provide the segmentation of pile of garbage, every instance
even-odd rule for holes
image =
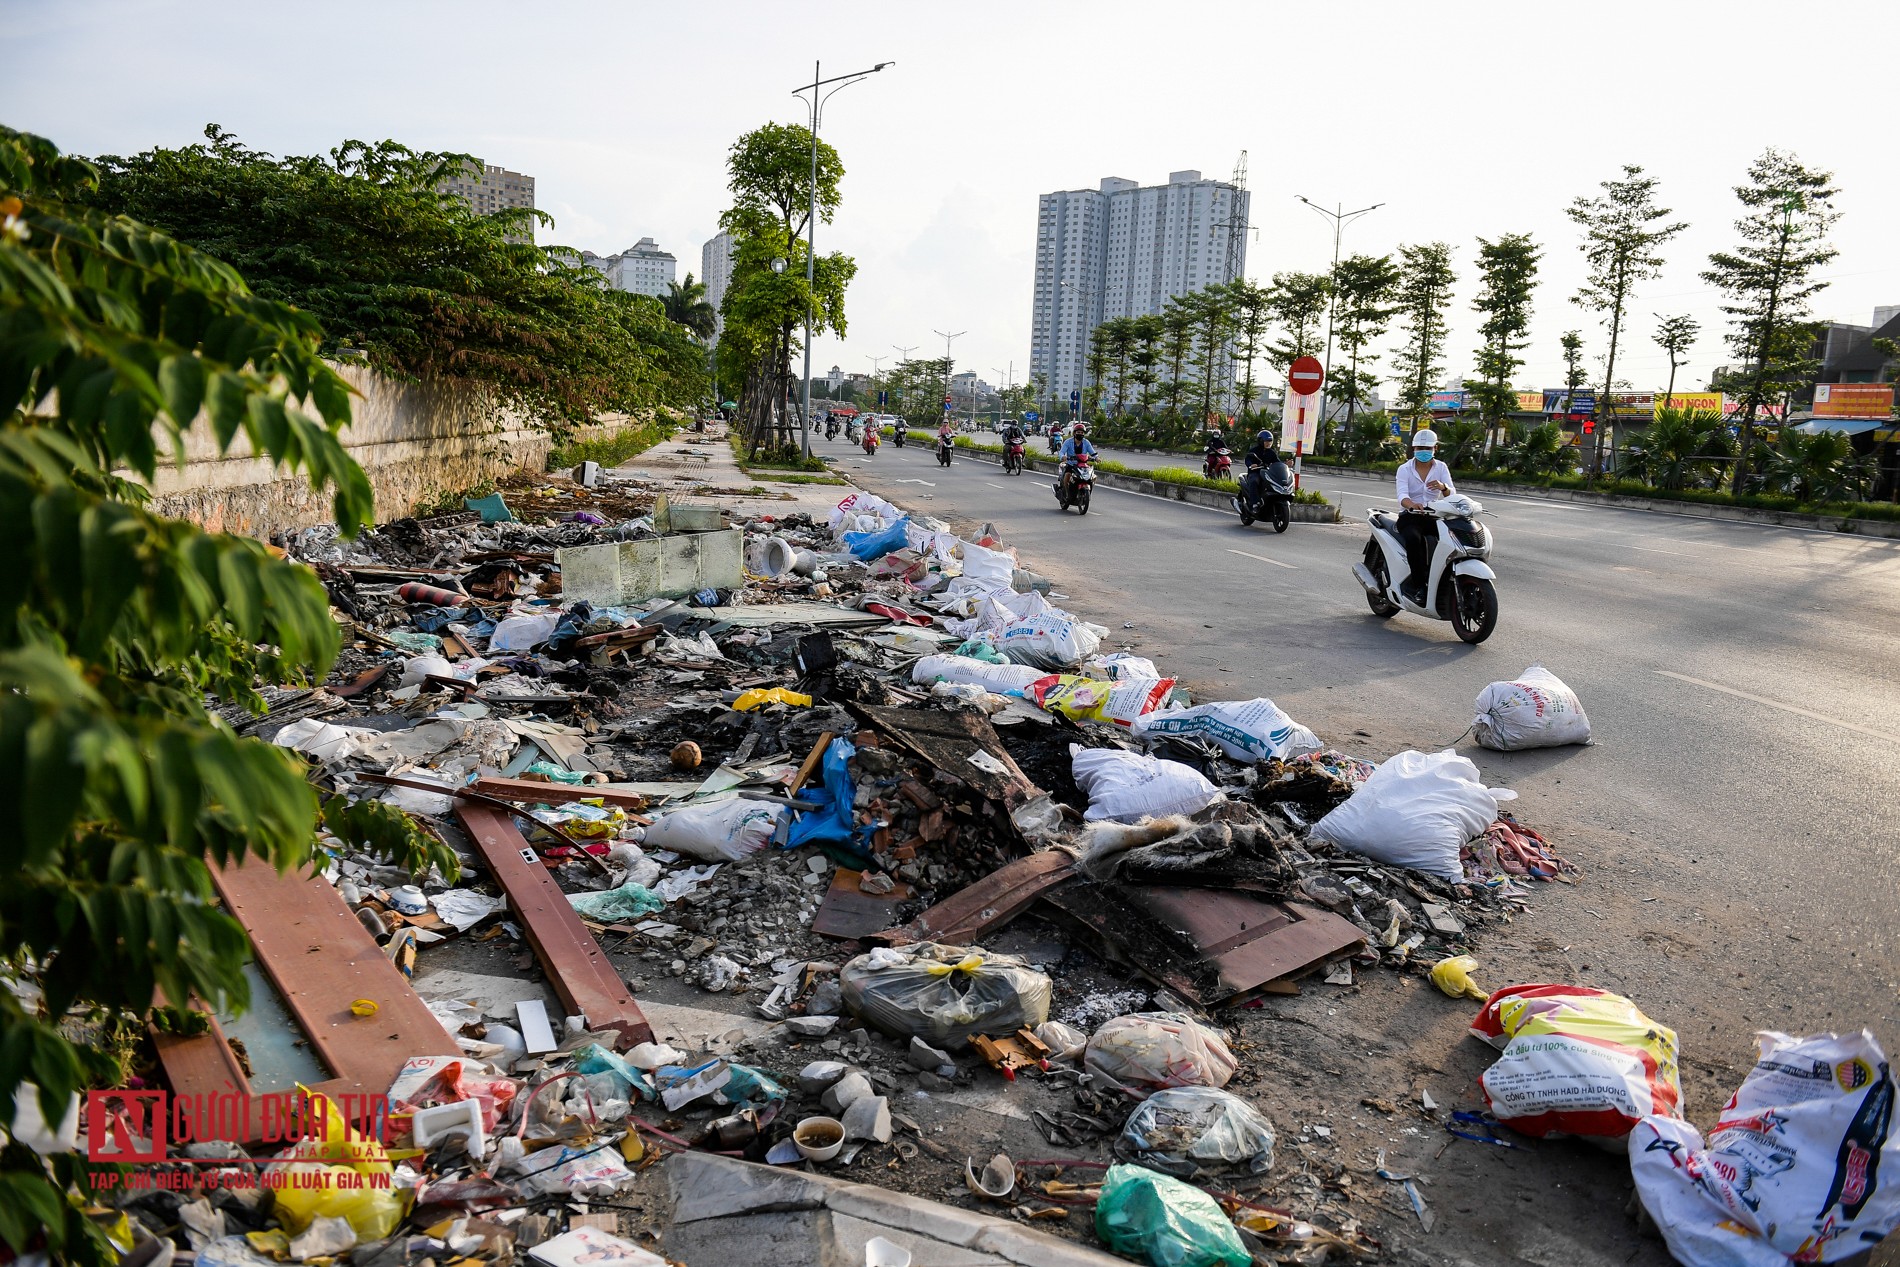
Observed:
[[[1313,975],[1338,984],[1376,967],[1431,975],[1442,990],[1505,1004],[1470,981],[1482,933],[1523,911],[1540,881],[1574,882],[1578,872],[1455,752],[1400,752],[1377,764],[1334,750],[1267,699],[1203,701],[1073,612],[987,527],[972,540],[859,491],[828,515],[742,518],[650,497],[595,473],[603,487],[571,510],[544,488],[528,515],[503,492],[453,516],[394,522],[354,543],[314,530],[278,542],[324,578],[349,648],[325,687],[273,694],[265,717],[232,716],[234,726],[307,756],[318,783],[397,805],[461,856],[461,877],[401,874],[333,838],[318,900],[340,902],[394,970],[415,981],[438,1031],[410,1030],[379,1138],[308,1141],[270,1163],[307,1170],[305,1204],[170,1194],[126,1202],[127,1217],[220,1263],[329,1258],[395,1237],[401,1261],[534,1256],[559,1267],[579,1255],[569,1202],[608,1195],[670,1151],[704,1147],[772,1165],[913,1157],[927,1137],[892,1106],[893,1093],[1050,1079],[1073,1093],[1074,1109],[1035,1116],[1051,1143],[1111,1147],[1119,1163],[1104,1176],[1020,1177],[1006,1157],[968,1176],[979,1198],[1096,1203],[1096,1229],[1112,1248],[1154,1256],[1166,1223],[1239,1263],[1252,1245],[1378,1253],[1362,1229],[1298,1224],[1240,1195],[1274,1166],[1274,1126],[1225,1087],[1241,1067],[1217,1014]],[[664,978],[737,1002],[757,1020],[688,1049],[657,1041],[637,996]],[[427,986],[443,944],[480,945],[560,1001],[496,1005]],[[994,949],[997,935],[1030,913],[1131,988],[1104,1008],[1035,956]],[[1524,691],[1479,702],[1498,742],[1537,742],[1513,713]],[[1674,1105],[1653,1088],[1624,1133]],[[351,1186],[365,1166],[394,1177],[382,1189]],[[1566,743],[1589,737],[1579,706],[1565,720]],[[1675,1156],[1703,1146],[1669,1126]]]

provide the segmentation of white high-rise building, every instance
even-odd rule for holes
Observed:
[[[705,287],[705,300],[719,315],[724,295],[730,283],[734,248],[734,240],[731,234],[723,232],[703,243],[700,278]],[[713,341],[716,342],[723,329],[723,316],[717,316]]]
[[[614,255],[603,257],[584,251],[581,256],[582,263],[602,273],[613,288],[627,292],[660,297],[667,293],[669,285],[676,280],[676,258],[659,248],[651,237],[643,237],[634,246]]]
[[[1086,364],[1091,332],[1104,320],[1161,313],[1169,299],[1231,280],[1227,256],[1230,236],[1240,233],[1237,276],[1244,276],[1248,194],[1227,182],[1203,179],[1197,170],[1172,172],[1166,185],[1144,187],[1131,180],[1104,177],[1098,190],[1065,191],[1041,195],[1039,206],[1030,374],[1045,377],[1044,402],[1051,396],[1065,409],[1071,392],[1089,386]],[[1231,396],[1231,383],[1223,383],[1223,397]]]

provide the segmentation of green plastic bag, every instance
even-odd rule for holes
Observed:
[[[1153,1267],[1249,1267],[1253,1260],[1235,1228],[1212,1197],[1185,1183],[1143,1167],[1117,1164],[1108,1170],[1096,1208],[1096,1233],[1116,1253],[1143,1259]]]

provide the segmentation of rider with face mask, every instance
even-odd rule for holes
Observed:
[[[1435,519],[1426,510],[1432,502],[1455,491],[1448,467],[1434,456],[1438,439],[1431,429],[1423,429],[1413,437],[1413,460],[1402,464],[1397,473],[1396,488],[1401,511],[1398,522],[1399,531],[1406,546],[1411,573],[1400,590],[1412,602],[1425,606],[1427,599],[1424,589],[1428,576],[1431,545],[1437,534]]]

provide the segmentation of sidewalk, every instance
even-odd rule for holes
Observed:
[[[612,469],[618,474],[650,482],[655,493],[665,493],[674,504],[708,504],[731,510],[738,519],[760,515],[781,516],[802,512],[823,519],[852,488],[847,485],[784,483],[743,472],[733,454],[726,424],[708,420],[704,434],[686,430]]]

